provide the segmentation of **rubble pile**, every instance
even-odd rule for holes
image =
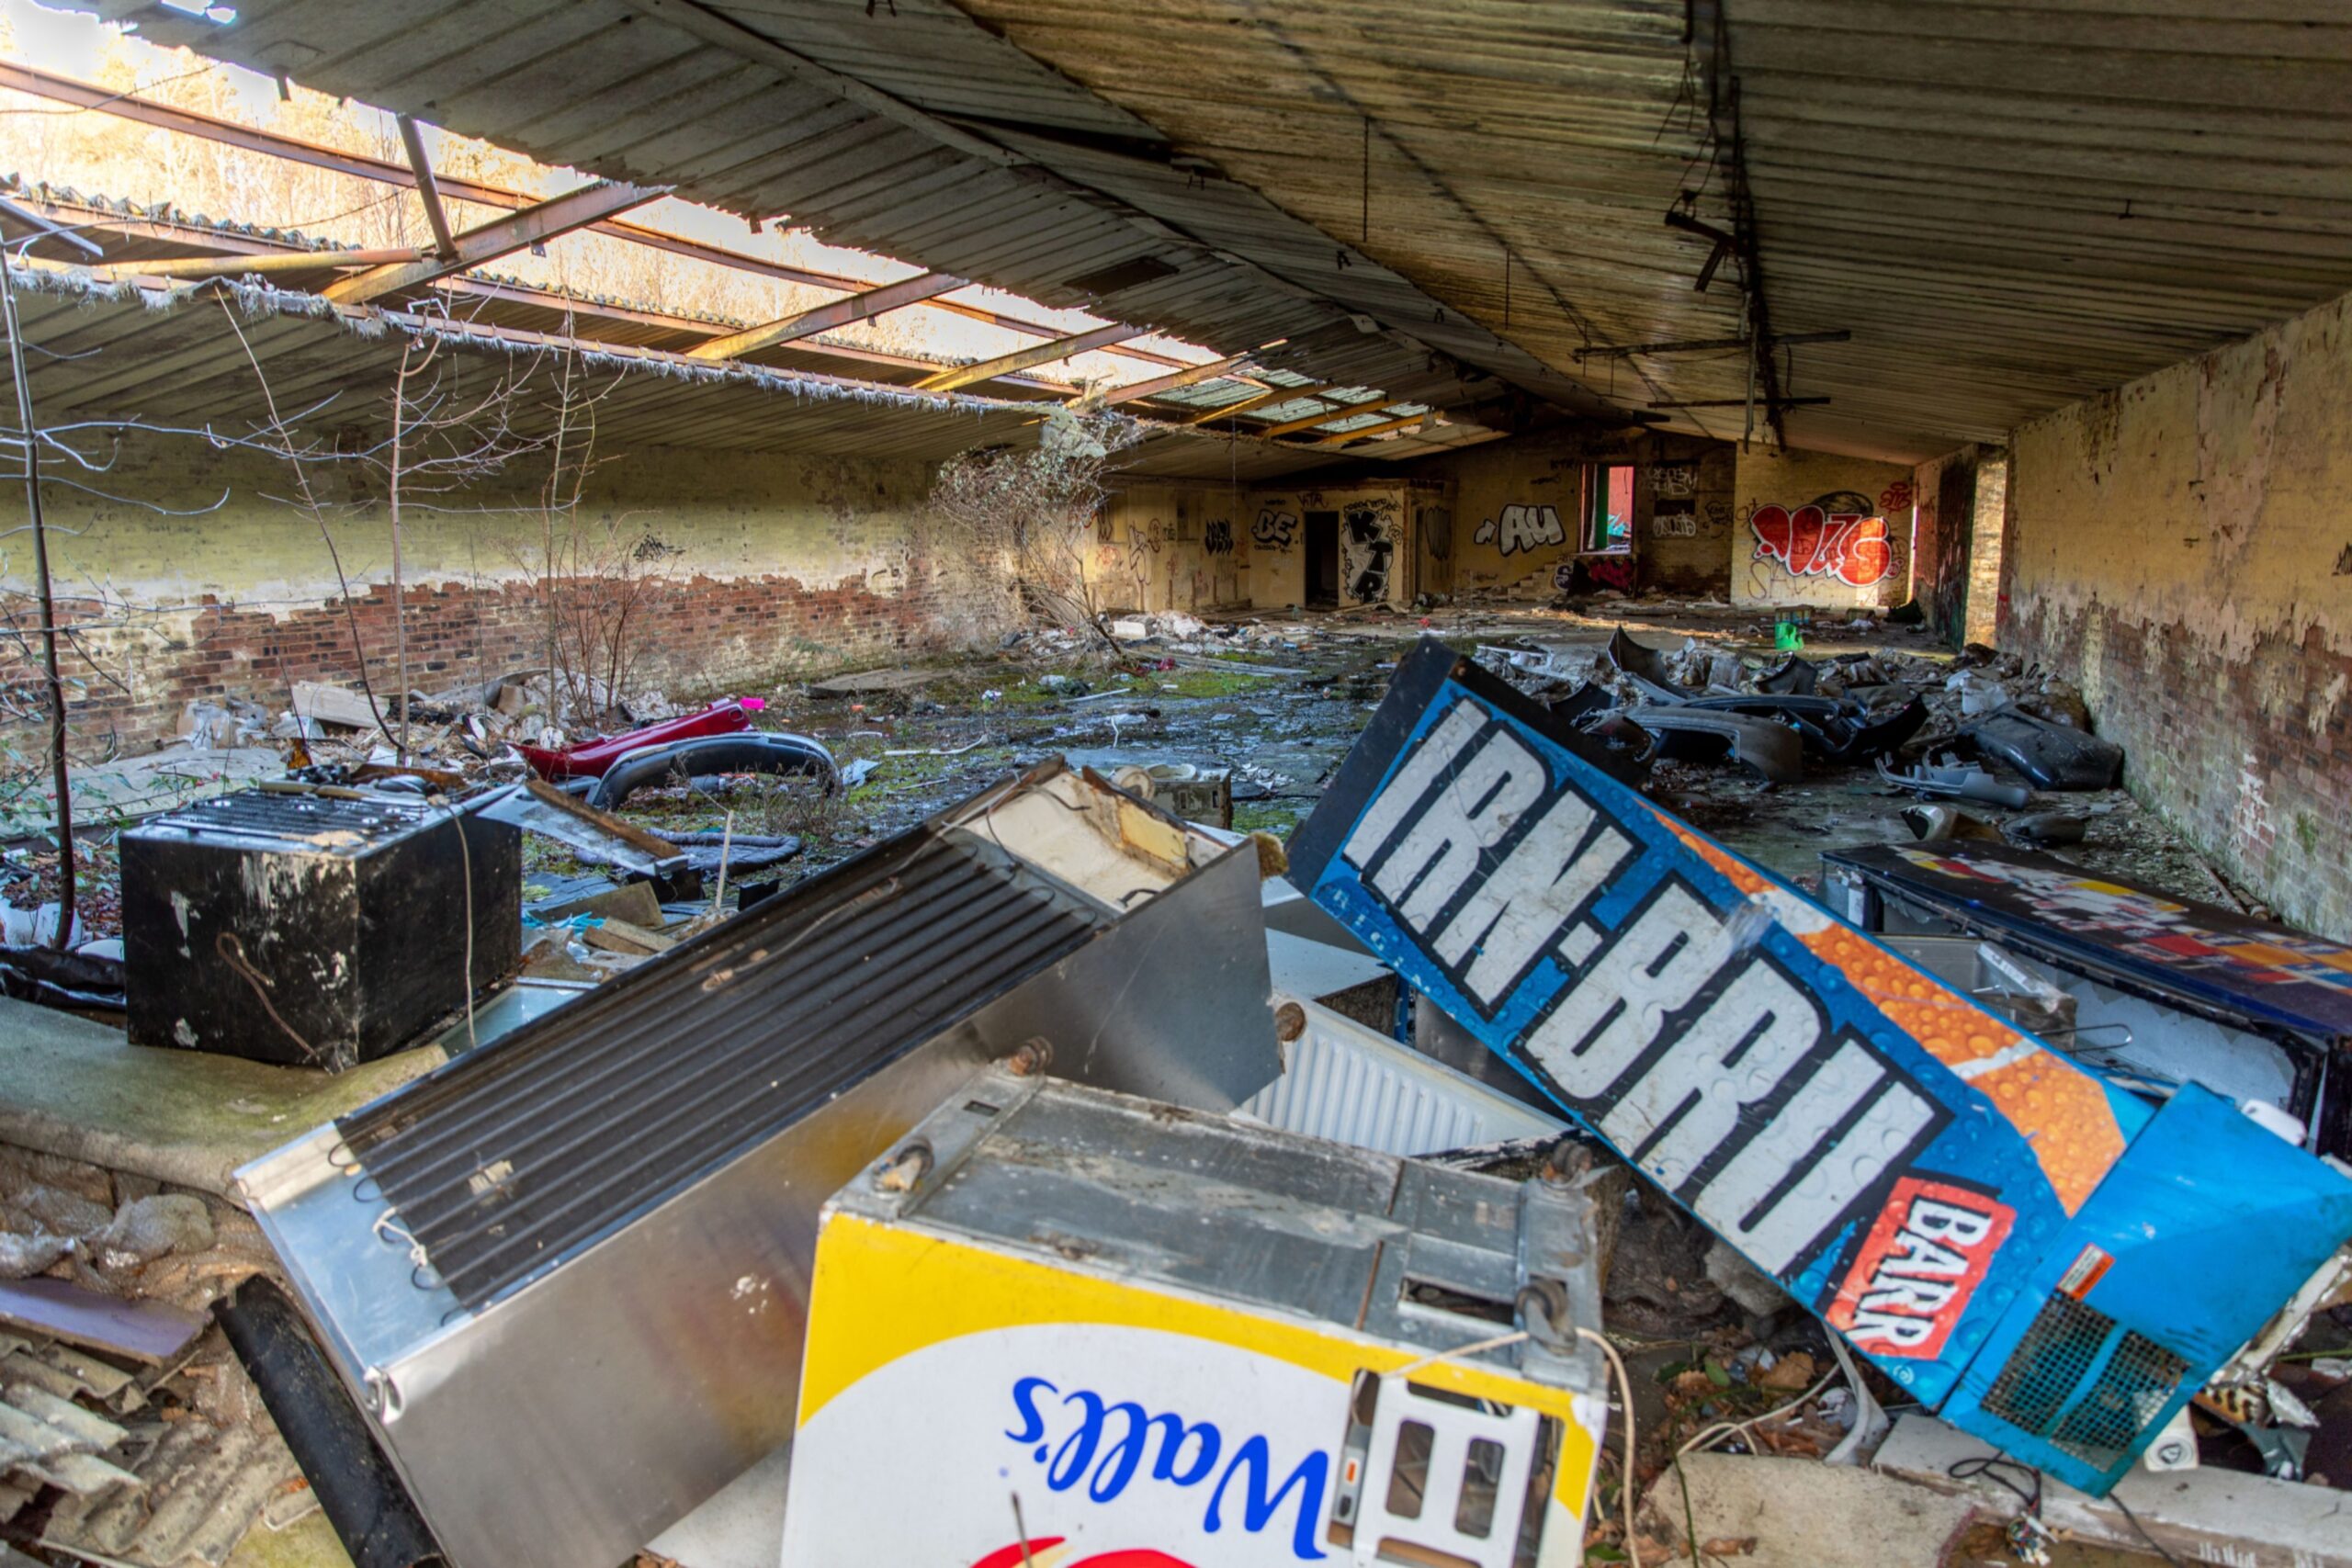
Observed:
[[[122,829],[121,952],[0,954],[11,995],[106,1018],[169,975],[170,1006],[130,1009],[133,1046],[309,1078],[424,1055],[407,1087],[248,1149],[232,1197],[0,1147],[0,1307],[184,1330],[173,1355],[124,1361],[50,1325],[0,1348],[0,1404],[49,1377],[51,1448],[0,1474],[0,1539],[96,1562],[221,1564],[248,1530],[399,1516],[456,1568],[774,1561],[775,1538],[709,1552],[747,1515],[687,1501],[791,1475],[785,1557],[1022,1563],[1146,1550],[1128,1505],[1159,1495],[1148,1551],[1189,1562],[1228,1547],[1483,1562],[1498,1540],[1599,1561],[1776,1558],[1771,1522],[1724,1518],[1745,1464],[1801,1496],[1885,1486],[1895,1508],[1982,1460],[2036,1478],[2031,1506],[1965,1492],[1951,1528],[1992,1521],[2026,1554],[2060,1517],[2096,1535],[2151,1472],[2262,1487],[2266,1509],[2352,1481],[2352,1200],[2341,1172],[2352,1087],[2320,1070],[2352,1028],[2328,980],[2352,955],[2246,915],[2160,897],[2044,852],[2111,853],[2120,761],[2069,682],[1987,651],[1750,652],[1717,637],[1478,636],[1473,659],[1352,619],[1222,621],[1165,612],[1018,634],[979,660],[864,671],[682,710],[659,694],[614,705],[609,733],[555,729],[535,683],[500,681],[414,703],[405,759],[359,693],[190,713],[190,745],[283,744],[281,772]],[[1698,797],[1788,819],[1837,921],[1708,832]],[[2041,1344],[2054,1318],[2132,1345],[2133,1388]],[[361,1482],[315,1447],[327,1415],[390,1456]],[[237,1325],[258,1292],[303,1348],[295,1371]],[[1867,798],[1879,837],[1811,835],[1802,814]],[[878,1517],[865,1477],[882,1468],[936,1504]],[[48,889],[29,851],[5,892],[28,929]],[[2214,1545],[2178,1508],[2153,1525],[2185,1559]],[[2046,1408],[2008,1397],[2023,1368],[2055,1381]],[[156,886],[163,842],[202,852]]]

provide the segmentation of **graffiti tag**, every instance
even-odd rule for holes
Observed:
[[[1660,514],[1652,516],[1651,531],[1655,537],[1695,537],[1697,530],[1696,513],[1685,513],[1678,514]]]
[[[1512,504],[1502,508],[1498,517],[1485,519],[1475,533],[1476,543],[1494,546],[1506,557],[1542,547],[1558,546],[1566,542],[1566,530],[1554,506]]]
[[[1879,498],[1879,508],[1882,513],[1895,513],[1914,505],[1914,493],[1911,481],[1905,479],[1897,480],[1883,491]]]
[[[1278,550],[1287,550],[1292,547],[1298,520],[1291,513],[1262,510],[1253,525],[1251,532],[1255,543]]]
[[[1753,559],[1776,561],[1792,575],[1801,577],[1833,576],[1855,587],[1866,587],[1883,581],[1893,565],[1894,550],[1883,516],[1867,514],[1867,502],[1853,492],[1835,492],[1794,510],[1773,504],[1758,507],[1748,521],[1756,542]]]
[[[1384,599],[1387,594],[1390,570],[1396,548],[1396,503],[1383,498],[1347,505],[1341,539],[1344,576],[1351,602],[1366,604]]]
[[[1694,463],[1658,464],[1649,470],[1653,495],[1664,498],[1686,498],[1695,494],[1699,473]]]
[[[1228,555],[1234,552],[1235,543],[1231,523],[1225,519],[1215,519],[1204,523],[1204,551],[1211,556]]]

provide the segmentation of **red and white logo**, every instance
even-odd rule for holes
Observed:
[[[2014,1210],[1982,1193],[1945,1182],[1905,1177],[1898,1180],[1826,1311],[1827,1321],[1859,1348],[1877,1355],[1928,1359],[1936,1358],[2012,1227]]]

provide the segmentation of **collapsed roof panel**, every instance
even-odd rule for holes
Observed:
[[[429,119],[558,164],[674,183],[682,195],[759,219],[786,215],[839,243],[866,246],[1061,305],[1082,305],[1231,351],[1288,339],[1284,359],[1321,378],[1327,371],[1295,345],[1356,315],[1385,354],[1378,385],[1437,366],[1457,376],[1447,405],[1485,397],[1490,377],[1590,412],[1601,406],[1526,353],[1454,316],[1413,285],[1237,186],[1213,181],[1195,197],[1224,215],[1192,231],[1212,210],[1150,212],[1096,179],[1118,166],[1078,167],[1080,149],[1137,152],[1161,201],[1190,176],[1148,151],[1165,149],[1148,127],[1012,48],[940,0],[899,0],[897,16],[845,17],[837,6],[799,3],[729,9],[678,0],[593,0],[580,5],[498,0],[395,17],[345,0],[259,0],[225,27],[136,0],[95,0],[85,8],[140,26],[142,35]],[[818,95],[858,111],[780,141],[757,128],[802,118]],[[1013,145],[1021,134],[1045,136],[1041,149]]]

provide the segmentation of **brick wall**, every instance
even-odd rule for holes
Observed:
[[[555,581],[559,604],[617,592],[612,561],[628,556],[638,583],[628,615],[636,662],[623,687],[656,687],[681,700],[781,677],[993,642],[1010,622],[1010,581],[1001,567],[935,542],[922,516],[930,469],[922,464],[650,451],[605,463],[578,512],[584,536],[605,566]],[[379,505],[360,495],[329,525],[353,588],[346,601],[315,522],[268,498],[288,490],[284,471],[248,457],[170,449],[132,451],[107,478],[116,494],[183,512],[226,495],[226,504],[187,517],[56,490],[50,498],[62,623],[77,630],[67,664],[76,750],[88,756],[109,743],[132,750],[173,735],[188,699],[230,693],[282,710],[292,681],[356,684],[361,656],[380,696],[397,690],[388,528]],[[427,692],[545,665],[547,619],[537,562],[541,521],[517,475],[508,489],[439,500],[456,510],[411,513],[403,527],[405,628],[412,685]],[[6,675],[13,710],[38,714],[43,699],[21,659]],[[30,625],[21,561],[5,561],[17,626]]]
[[[2230,874],[2296,923],[2339,940],[2352,939],[2352,530],[2344,504],[2352,479],[2352,318],[2341,299],[2251,338],[2049,415],[2015,433],[1998,641],[2080,680],[2098,730],[2126,747],[2126,784]]]
[[[1913,485],[1916,505],[1913,542],[1912,591],[1929,625],[1949,646],[1958,648],[1968,642],[1992,643],[1996,630],[2001,561],[2006,535],[2008,458],[2006,451],[1972,446],[1917,468]]]

